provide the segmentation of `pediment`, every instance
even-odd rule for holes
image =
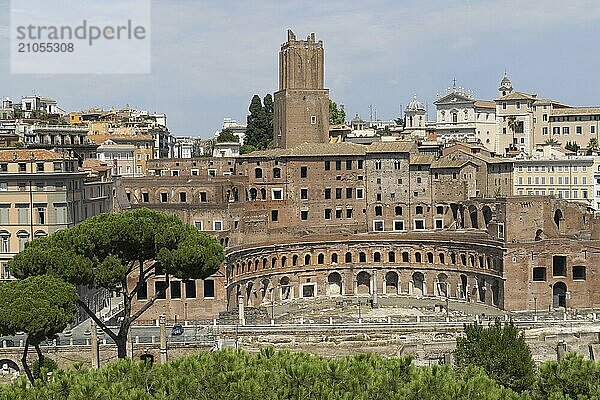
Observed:
[[[455,93],[450,93],[445,96],[442,97],[433,103],[437,105],[444,104],[467,103],[474,103],[475,100],[473,99],[458,93],[453,92]]]

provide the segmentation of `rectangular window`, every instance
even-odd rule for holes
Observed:
[[[41,207],[38,207],[37,210],[37,214],[38,218],[37,223],[41,225],[43,225],[46,223],[45,218],[45,208]]]
[[[213,280],[205,280],[203,281],[204,285],[204,298],[214,298],[215,296],[215,281]]]
[[[329,161],[324,161],[324,168],[327,172],[328,171],[331,169],[331,162]]]
[[[346,163],[346,170],[352,170],[352,160],[347,160]]]
[[[373,230],[376,231],[384,231],[384,221],[380,220],[375,220],[377,221],[373,221]]]
[[[221,231],[223,227],[222,222],[223,221],[214,221],[213,223],[214,231]]]
[[[324,195],[325,199],[331,199],[331,190],[333,189],[329,188],[326,188],[324,192]]]
[[[273,222],[277,222],[278,220],[278,210],[271,210],[271,219]]]
[[[404,231],[404,221],[402,220],[397,220],[395,221],[394,222],[394,230],[397,231]]]
[[[357,188],[356,191],[356,198],[359,199],[363,199],[364,197],[364,189],[362,188]]]
[[[306,166],[302,166],[300,172],[300,177],[303,178],[307,178],[307,168]]]
[[[300,214],[301,214],[300,217],[301,215],[301,220],[307,220],[308,218],[308,210],[302,210]]]
[[[26,163],[18,163],[18,171],[21,172],[26,172]]]
[[[149,201],[149,194],[147,192],[143,192],[142,195],[142,202],[144,203],[148,203]]]
[[[346,217],[347,219],[351,219],[353,216],[353,209],[351,208],[347,208],[346,211]]]
[[[171,281],[170,284],[170,298],[173,299],[180,299],[182,294],[181,291],[181,282],[179,281]]]
[[[315,116],[311,116],[310,119],[310,123],[313,125],[317,123],[317,117]]]
[[[335,163],[335,169],[337,170],[341,170],[342,166],[342,161],[340,160],[336,160]]]
[[[185,192],[180,192],[179,195],[179,201],[185,203],[187,199],[187,193]]]
[[[155,295],[157,295],[157,299],[166,299],[166,289],[167,287],[166,282],[162,281],[156,281],[155,284]]]
[[[567,257],[565,256],[559,255],[555,255],[552,260],[553,264],[553,275],[554,277],[559,276],[566,276],[567,274]]]
[[[138,290],[136,295],[138,300],[145,300],[148,298],[148,294],[147,292],[148,286],[146,281],[144,281],[140,286]]]
[[[277,189],[272,189],[272,200],[282,200],[283,198],[283,189],[275,188]]]
[[[421,219],[415,219],[414,222],[414,229],[417,230],[421,230],[425,229],[425,220]]]
[[[200,198],[200,202],[207,202],[207,193],[205,192],[200,192],[199,196]]]
[[[301,200],[307,200],[308,198],[308,189],[306,188],[301,188],[301,197],[300,195]]]
[[[186,298],[196,298],[196,281],[194,280],[186,280],[188,281],[184,281],[185,287],[185,292]]]
[[[363,160],[358,160],[357,163],[358,163],[357,168],[359,169],[363,169]]]
[[[435,229],[443,229],[443,220],[441,219],[435,219]]]
[[[346,188],[346,197],[347,199],[351,199],[353,196],[353,189],[351,188]]]
[[[201,231],[203,228],[203,226],[202,221],[196,221],[195,220],[194,225],[196,228],[197,229]]]
[[[342,188],[336,188],[336,199],[341,199],[342,197]]]
[[[537,282],[541,282],[546,281],[546,268],[544,267],[534,267],[533,270],[533,281]]]
[[[326,220],[330,220],[332,215],[332,209],[325,209],[324,212],[324,217]]]

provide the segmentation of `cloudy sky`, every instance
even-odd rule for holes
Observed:
[[[245,122],[250,97],[256,93],[263,95],[277,90],[278,49],[286,38],[286,28],[292,28],[300,39],[314,31],[325,47],[325,81],[333,100],[345,104],[348,115],[369,116],[369,104],[373,105],[381,119],[394,118],[415,93],[432,111],[437,92],[442,92],[456,79],[458,85],[474,91],[477,98],[493,99],[504,70],[508,71],[516,90],[526,91],[574,105],[600,105],[600,54],[597,47],[600,30],[600,1],[551,0],[541,1],[360,1],[229,1],[152,1],[152,73],[135,75],[34,75],[10,74],[9,51],[9,0],[0,0],[0,63],[0,96],[15,98],[32,93],[55,98],[68,111],[97,106],[118,107],[128,104],[132,107],[167,113],[170,130],[177,135],[211,136],[226,116]]]

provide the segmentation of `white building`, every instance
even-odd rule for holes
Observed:
[[[482,144],[489,150],[494,150],[496,133],[496,104],[492,101],[475,99],[472,93],[454,85],[447,89],[446,93],[442,95],[438,95],[438,99],[434,103],[436,106],[436,132],[437,136],[442,142],[463,141]]]
[[[191,158],[193,157],[195,141],[192,137],[175,137],[174,150],[173,158]],[[203,151],[202,152],[198,155],[202,155]]]
[[[240,154],[240,143],[234,142],[223,142],[219,143],[215,143],[213,150],[213,157],[225,157],[223,158],[238,157]]]
[[[135,148],[133,144],[119,144],[108,138],[106,141],[102,142],[96,151],[97,159],[105,163],[111,167],[112,175],[115,176],[119,175],[122,176],[130,176],[135,174],[135,161],[134,152]]]

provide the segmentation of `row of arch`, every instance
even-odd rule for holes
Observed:
[[[284,275],[266,276],[259,279],[241,282],[230,286],[230,300],[237,304],[243,300],[245,306],[258,306],[300,298],[351,296],[369,297],[375,293],[385,296],[396,296],[407,295],[415,297],[432,296],[484,303],[498,307],[502,305],[503,286],[501,279],[483,275],[468,275],[464,273],[451,273],[431,271],[394,270],[380,271],[381,275],[377,277],[377,271],[368,270],[352,271],[336,270],[321,274],[315,280],[309,279],[305,280],[295,276]]]
[[[230,270],[230,278],[234,279],[243,275],[261,271],[282,268],[303,266],[328,265],[334,267],[341,264],[370,263],[380,264],[389,263],[410,263],[421,264],[454,265],[470,268],[488,269],[500,274],[502,270],[502,264],[501,260],[485,254],[460,253],[452,251],[448,252],[416,251],[403,251],[399,253],[391,251],[372,251],[367,258],[367,253],[363,251],[354,254],[350,251],[343,253],[332,252],[327,256],[325,252],[320,252],[314,257],[310,252],[303,255],[293,254],[290,259],[287,255],[279,256],[256,258],[249,258],[236,263]]]

